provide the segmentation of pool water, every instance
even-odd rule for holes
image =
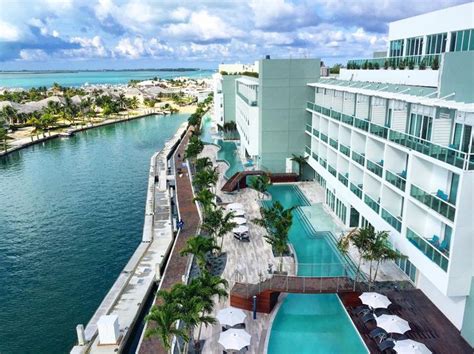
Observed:
[[[337,296],[332,294],[288,294],[282,304],[273,322],[269,340],[268,353],[273,354],[302,353],[368,353],[364,345],[352,324]],[[326,231],[334,232],[338,230],[332,221],[331,216],[325,212],[321,204],[311,205],[305,196],[297,186],[289,184],[271,185],[268,191],[272,197],[272,201],[263,202],[263,206],[269,206],[273,201],[277,200],[286,208],[297,206],[293,213],[293,224],[289,233],[289,239],[294,248],[298,263],[298,276],[333,276],[346,275],[348,266],[328,237]]]
[[[237,172],[245,170],[239,155],[237,146],[234,141],[225,141],[221,139],[213,137],[211,131],[212,125],[211,116],[205,116],[202,123],[201,130],[201,140],[205,143],[209,144],[213,144],[219,146],[220,148],[217,154],[217,160],[226,162],[229,167],[226,171],[224,175],[227,180]]]

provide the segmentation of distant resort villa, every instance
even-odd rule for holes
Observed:
[[[323,66],[321,58],[277,59],[269,55],[251,64],[221,64],[210,78],[141,79],[124,85],[98,85],[74,88],[57,86],[32,90],[6,90],[0,93],[0,142],[6,162],[12,151],[57,135],[137,117],[182,113],[189,115],[172,128],[179,130],[163,139],[142,178],[147,187],[142,240],[87,323],[78,317],[71,354],[98,353],[212,353],[288,354],[293,353],[472,353],[474,344],[474,220],[474,15],[473,2],[389,23],[387,52],[375,52],[373,58],[351,59],[335,72]],[[133,131],[129,137],[143,146],[148,142]]]

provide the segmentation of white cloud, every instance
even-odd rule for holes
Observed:
[[[186,21],[188,19],[192,12],[188,9],[183,7],[178,7],[176,10],[172,11],[170,17],[174,20],[182,22]]]
[[[276,20],[283,17],[294,16],[300,16],[303,14],[297,14],[294,5],[289,3],[286,3],[285,0],[252,0],[249,5],[253,11],[255,16],[255,24],[257,28],[265,28],[273,25]]]
[[[0,40],[9,41],[15,41],[21,38],[21,34],[19,30],[16,26],[15,26],[7,22],[3,21],[0,20]]]
[[[256,40],[256,42],[259,42],[266,46],[271,45],[291,45],[294,41],[295,34],[291,33],[267,32],[258,30],[256,31],[252,31],[251,34],[252,39]]]
[[[155,57],[162,57],[174,52],[173,48],[161,43],[158,39],[154,38],[147,40],[141,37],[137,37],[133,39],[126,37],[128,38],[123,38],[119,41],[114,50],[114,54],[124,57],[135,59],[148,56]]]
[[[83,58],[90,58],[107,57],[111,54],[106,48],[100,36],[94,36],[93,38],[77,37],[71,38],[71,43],[76,43],[80,45],[80,48],[76,49],[64,50],[63,54],[68,57]]]
[[[167,27],[164,32],[170,36],[181,39],[199,42],[209,42],[223,40],[229,40],[243,35],[243,31],[234,27],[228,23],[224,22],[220,17],[209,13],[205,10],[203,10],[192,13],[187,23],[172,24]]]
[[[44,51],[40,49],[24,49],[20,51],[20,59],[26,61],[42,61],[48,59],[48,56],[45,51]]]

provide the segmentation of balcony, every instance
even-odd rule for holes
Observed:
[[[325,159],[321,157],[320,156],[319,161],[320,165],[324,167],[325,168],[327,167],[327,163],[326,159]]]
[[[339,148],[340,152],[348,157],[350,157],[350,148],[346,146],[341,143],[339,143]]]
[[[309,146],[305,146],[305,152],[309,155],[311,155],[311,148]]]
[[[331,117],[339,121],[341,120],[341,113],[337,112],[338,111],[331,110]]]
[[[326,143],[328,142],[328,136],[325,134],[321,132],[320,135],[320,139]]]
[[[462,169],[467,170],[474,170],[474,154],[468,154],[458,150],[433,143],[417,137],[412,136],[402,132],[396,131],[386,127],[352,116],[341,114],[341,121],[349,125],[370,133],[370,134],[387,139],[397,144],[417,151],[423,154]],[[323,112],[323,107],[308,102],[308,109],[318,112]],[[331,118],[331,110],[324,109],[327,116]]]
[[[342,183],[347,187],[349,183],[348,180],[347,175],[348,174],[344,175],[340,173],[338,175],[338,180]]]
[[[320,134],[320,133],[317,129],[313,128],[313,134],[314,136],[319,138]]]
[[[377,175],[377,176],[382,177],[383,172],[383,168],[380,164],[367,159],[367,169]]]
[[[329,141],[330,146],[337,150],[338,148],[338,141],[334,139],[330,138]]]
[[[441,54],[432,54],[430,55],[418,55],[399,57],[372,58],[367,59],[363,59],[349,60],[347,64],[347,69],[373,69],[384,68],[385,66],[394,68],[398,67],[403,62],[407,67],[411,63],[415,66],[420,66],[422,63],[426,66],[431,66],[436,57],[439,64],[441,61]]]
[[[315,152],[312,152],[312,156],[314,160],[318,161],[319,157]]]
[[[364,202],[373,210],[378,214],[380,210],[380,206],[378,202],[377,202],[372,198],[369,195],[365,194],[364,197]]]
[[[411,186],[410,195],[417,200],[423,204],[427,206],[441,215],[454,222],[455,214],[455,207],[446,201],[445,201],[434,194],[430,194],[419,187],[412,184]]]
[[[386,170],[385,180],[396,187],[402,191],[405,191],[406,185],[406,181],[403,177],[388,170]]]
[[[237,90],[236,92],[237,94],[247,105],[255,107],[256,105],[257,107],[257,100],[252,100],[243,95],[242,93]]]
[[[385,209],[383,207],[381,211],[381,216],[385,221],[399,232],[401,232],[401,221]]]
[[[360,199],[362,199],[362,189],[359,187],[363,185],[356,186],[355,184],[351,183],[350,184],[350,190]]]
[[[359,163],[363,168],[365,164],[365,157],[361,154],[358,153],[354,151],[352,151],[352,158],[355,162]]]
[[[427,239],[420,236],[408,227],[407,229],[406,236],[409,241],[418,248],[421,252],[442,269],[447,272],[449,262],[449,258]]]
[[[331,165],[327,165],[329,166],[327,167],[329,172],[335,177],[337,176],[337,172],[335,168],[334,169]]]
[[[311,125],[307,124],[306,123],[306,127],[305,130],[310,133],[312,132],[312,128]]]

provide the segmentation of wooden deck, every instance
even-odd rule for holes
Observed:
[[[188,129],[188,131],[177,149],[175,156],[175,169],[181,169],[182,173],[181,176],[176,173],[176,191],[180,214],[181,217],[184,222],[184,227],[180,232],[176,240],[166,268],[160,284],[160,289],[170,289],[173,285],[182,281],[182,277],[185,273],[188,260],[188,256],[181,256],[180,252],[186,243],[187,239],[195,235],[200,222],[198,211],[193,199],[193,195],[190,177],[188,175],[187,168],[182,168],[184,152],[191,133]],[[160,340],[156,337],[144,339],[138,351],[141,354],[166,354],[167,352],[162,346]]]
[[[412,329],[404,334],[409,338],[423,343],[435,354],[472,354],[473,350],[467,342],[461,337],[460,333],[456,328],[418,288],[413,290],[393,291],[383,292],[393,303],[388,307],[392,314],[397,315],[408,321]],[[341,300],[371,353],[379,353],[376,343],[368,335],[371,329],[375,328],[375,322],[367,324],[367,327],[362,323],[361,318],[356,316],[352,310],[354,307],[362,304],[358,297],[361,293],[355,292],[338,294]]]

